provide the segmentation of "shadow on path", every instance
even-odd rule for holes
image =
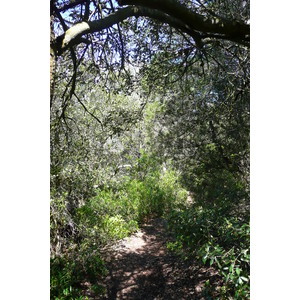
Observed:
[[[166,225],[164,219],[154,219],[148,224],[143,226],[139,232],[132,236],[123,240],[115,247],[115,251],[107,265],[109,271],[108,275],[102,284],[106,287],[107,291],[105,297],[89,297],[89,299],[147,299],[151,300],[166,299],[211,299],[203,296],[203,289],[208,278],[211,284],[216,287],[221,279],[213,268],[200,268],[187,261],[183,261],[178,257],[168,252],[166,248],[166,244],[170,239],[166,232]]]

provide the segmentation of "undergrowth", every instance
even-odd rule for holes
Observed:
[[[249,210],[247,204],[247,190],[243,184],[237,180],[228,172],[216,173],[211,177],[206,174],[203,180],[198,176],[200,182],[195,189],[193,206],[186,208],[187,191],[180,185],[179,174],[172,169],[164,170],[155,159],[143,154],[136,164],[136,168],[117,182],[112,182],[94,190],[94,194],[71,210],[68,194],[59,195],[52,191],[51,208],[51,299],[59,300],[76,299],[88,299],[85,293],[89,288],[93,293],[102,296],[105,292],[104,287],[99,284],[99,280],[107,275],[104,259],[99,250],[119,239],[123,238],[138,230],[139,225],[151,218],[163,216],[168,220],[169,228],[175,235],[176,239],[168,244],[169,249],[180,254],[185,258],[192,258],[201,266],[213,266],[222,278],[222,285],[218,287],[219,299],[250,299],[250,233]],[[208,280],[202,292],[202,296],[210,300],[213,287]],[[82,284],[88,282],[88,287]]]
[[[95,190],[94,196],[88,199],[82,204],[75,208],[72,215],[68,209],[67,201],[68,194],[58,197],[52,191],[51,210],[51,237],[52,241],[51,276],[51,299],[59,300],[72,299],[88,299],[83,292],[87,289],[81,283],[88,282],[96,294],[101,295],[105,292],[104,287],[98,284],[98,280],[107,274],[103,257],[98,250],[116,240],[121,239],[138,230],[138,226],[150,218],[164,216],[169,212],[184,206],[188,193],[180,186],[177,173],[172,170],[164,171],[151,159],[143,155],[139,163],[137,172],[125,177],[117,184],[112,184],[108,187]],[[139,176],[142,167],[144,171],[143,176]]]
[[[223,284],[218,291],[221,299],[250,299],[250,225],[249,210],[247,206],[240,204],[245,202],[241,195],[245,196],[246,192],[242,192],[241,184],[233,183],[232,178],[225,177],[219,180],[219,185],[227,185],[232,184],[230,192],[226,194],[226,188],[217,193],[215,189],[210,189],[214,194],[214,201],[209,201],[200,194],[200,198],[195,197],[195,203],[188,209],[173,212],[169,214],[168,219],[169,229],[175,233],[176,237],[176,241],[168,244],[169,249],[180,254],[185,258],[193,258],[202,266],[212,266],[217,269],[222,278]],[[213,287],[206,286],[203,293]],[[212,185],[217,185],[215,180]]]

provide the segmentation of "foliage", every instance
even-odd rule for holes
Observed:
[[[158,215],[168,218],[171,230],[176,231],[177,239],[170,247],[180,252],[190,249],[186,256],[193,256],[201,263],[215,266],[224,279],[223,297],[247,298],[249,293],[249,85],[249,1],[181,1],[169,0],[155,1],[149,6],[149,1],[128,1],[129,6],[125,8],[127,1],[81,1],[51,0],[51,49],[56,67],[51,72],[51,103],[51,201],[50,205],[51,265],[51,298],[79,299],[83,297],[80,282],[89,280],[99,295],[103,288],[95,283],[95,278],[106,275],[101,249],[113,242],[134,232],[142,222]],[[71,35],[81,22],[89,22],[91,30],[76,37]],[[202,28],[198,22],[190,23],[191,12],[196,19],[214,21]],[[194,206],[186,208],[187,189],[193,193]],[[64,47],[62,42],[68,33],[73,45]],[[210,287],[207,283],[206,290],[208,300]]]
[[[51,269],[50,279],[51,277],[51,299],[65,300],[70,299],[80,300],[89,299],[82,294],[83,287],[81,286],[82,280],[87,280],[93,284],[93,286],[97,287],[100,294],[104,292],[103,287],[98,285],[96,278],[107,275],[107,271],[105,268],[103,260],[96,253],[92,253],[86,250],[82,251],[75,251],[64,255],[64,256],[52,258],[50,262]]]
[[[75,226],[73,218],[68,209],[67,192],[58,197],[55,196],[55,192],[53,191],[51,196],[50,207],[50,223],[51,253],[54,254],[54,253],[58,254],[62,252],[63,248],[67,248],[70,244],[71,241],[70,238],[75,231]]]
[[[177,237],[176,242],[169,243],[168,248],[182,254],[186,257],[190,256],[198,260],[201,265],[214,266],[222,277],[224,282],[221,292],[225,300],[232,296],[236,299],[249,299],[250,267],[250,233],[249,218],[240,219],[234,216],[227,216],[223,211],[228,211],[228,207],[221,207],[225,205],[223,204],[217,209],[208,206],[204,207],[199,206],[193,207],[187,210],[174,212],[169,216],[170,229],[174,231]]]
[[[99,255],[99,249],[114,241],[125,237],[138,229],[138,224],[149,218],[163,215],[169,211],[184,205],[187,193],[179,184],[178,173],[173,170],[163,170],[158,164],[155,158],[143,153],[138,161],[136,169],[132,171],[131,177],[124,177],[122,183],[112,183],[110,188],[102,189],[96,189],[94,196],[87,200],[71,215],[67,209],[66,196],[52,199],[51,230],[52,243],[59,241],[63,246],[54,253],[51,262],[51,299],[71,299],[82,296],[82,288],[80,284],[85,280],[89,281],[101,295],[103,288],[97,285],[96,279],[106,275],[104,262]],[[71,223],[74,227],[74,234],[67,235],[65,231],[69,228]]]
[[[110,189],[102,190],[98,190],[95,196],[84,205],[77,210],[82,222],[85,219],[85,228],[93,228],[97,224],[107,232],[107,237],[114,238],[115,233],[118,239],[137,229],[137,222],[141,223],[144,219],[156,216],[161,216],[170,209],[181,205],[185,202],[186,196],[186,192],[180,185],[178,178],[178,174],[173,170],[167,170],[163,171],[159,166],[154,158],[149,157],[147,154],[143,153],[137,162],[136,169],[131,171],[131,176],[123,177],[123,183],[113,184]],[[124,228],[117,234],[114,228],[118,226]],[[106,236],[102,232],[101,236]]]

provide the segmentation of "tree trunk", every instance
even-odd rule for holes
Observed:
[[[50,107],[52,106],[52,102],[54,91],[55,78],[56,62],[56,57],[54,48],[52,46],[55,40],[54,29],[54,18],[53,16],[54,15],[50,16]]]

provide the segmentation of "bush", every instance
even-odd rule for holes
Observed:
[[[175,242],[168,244],[168,248],[179,253],[183,254],[187,257],[193,257],[201,264],[209,266],[215,266],[223,278],[224,284],[220,292],[227,300],[229,296],[235,299],[248,299],[250,291],[250,231],[249,220],[240,220],[234,216],[227,217],[222,214],[222,210],[216,210],[212,208],[207,208],[197,207],[182,211],[172,212],[169,217],[169,223],[170,229],[176,233],[177,238]]]
[[[96,279],[106,274],[104,262],[99,254],[99,249],[116,240],[124,238],[137,230],[139,224],[149,218],[161,216],[184,205],[188,193],[180,187],[177,173],[171,170],[163,172],[155,160],[145,154],[141,157],[139,168],[129,177],[124,177],[122,182],[111,184],[109,188],[94,189],[94,195],[70,212],[68,208],[68,193],[61,196],[54,195],[51,201],[51,234],[53,249],[60,243],[64,246],[58,251],[52,251],[51,268],[51,299],[83,299],[80,283],[87,280],[92,284],[93,290],[101,294],[104,288],[96,285]],[[71,227],[71,234],[67,233]]]
[[[50,261],[50,287],[51,291],[50,298],[57,300],[66,300],[73,299],[78,300],[89,299],[83,295],[81,284],[84,280],[90,281],[95,287],[97,286],[99,293],[104,294],[104,288],[98,285],[96,279],[100,276],[105,276],[107,273],[103,260],[98,256],[100,255],[89,251],[83,251],[75,252],[58,257],[52,258]]]
[[[60,255],[65,249],[69,247],[75,234],[77,229],[72,216],[68,209],[68,205],[69,203],[67,199],[67,192],[62,195],[58,195],[54,190],[51,192],[50,209],[50,228],[51,250],[51,256]]]

